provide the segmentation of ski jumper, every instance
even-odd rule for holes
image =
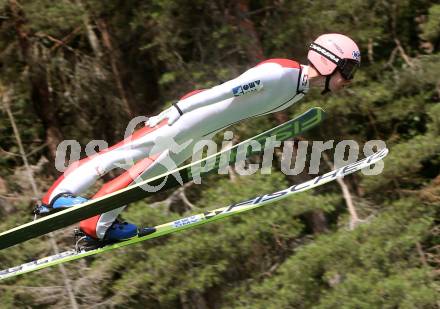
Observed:
[[[286,59],[271,59],[263,62],[245,72],[236,78],[209,89],[193,91],[180,99],[177,103],[177,108],[182,115],[171,126],[167,125],[167,119],[161,122],[153,128],[145,127],[136,131],[132,135],[121,142],[94,155],[79,161],[69,167],[64,173],[52,186],[41,201],[48,205],[59,195],[67,192],[78,196],[92,186],[98,179],[111,170],[122,165],[131,165],[124,173],[104,185],[92,198],[99,197],[123,188],[131,184],[136,179],[147,179],[165,173],[170,167],[169,162],[174,162],[177,166],[193,155],[192,147],[197,141],[210,138],[216,133],[225,128],[243,120],[283,110],[302,98],[309,88],[308,71],[308,66],[302,66],[298,62]],[[125,207],[122,207],[85,220],[80,223],[80,227],[86,234],[99,239],[103,238],[107,230]],[[178,145],[187,144],[183,151],[173,151],[173,147],[163,140],[167,141],[171,140]]]

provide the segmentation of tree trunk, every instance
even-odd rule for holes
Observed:
[[[125,90],[124,85],[119,68],[117,58],[116,52],[113,47],[111,37],[108,28],[107,23],[104,18],[99,18],[97,22],[98,27],[102,35],[102,40],[103,44],[107,50],[114,78],[119,95],[121,99],[123,108],[125,112],[130,118],[135,116],[134,115],[131,108],[129,102],[128,97]]]
[[[307,222],[307,224],[310,228],[312,230],[313,234],[320,234],[325,232],[328,231],[327,224],[327,220],[323,211],[321,210],[318,210],[305,214],[305,218]]]
[[[18,38],[21,54],[29,69],[29,79],[31,87],[31,99],[36,113],[41,120],[45,131],[45,142],[47,143],[49,151],[48,155],[51,162],[55,162],[56,150],[57,146],[62,140],[62,135],[59,123],[56,116],[57,107],[55,102],[51,98],[48,83],[46,71],[42,63],[45,62],[40,59],[36,59],[36,57],[32,52],[33,47],[25,28],[25,18],[24,13],[20,10],[16,0],[11,0],[9,3],[14,20],[15,28]]]

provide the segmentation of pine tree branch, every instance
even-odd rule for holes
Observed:
[[[397,37],[395,38],[394,39],[394,43],[395,41],[398,50],[402,58],[409,67],[414,68],[414,65],[410,58],[406,53],[400,42],[400,41]]]

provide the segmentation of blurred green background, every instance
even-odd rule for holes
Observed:
[[[236,140],[243,140],[298,114],[312,106],[324,107],[329,117],[319,127],[301,137],[305,140],[356,140],[361,146],[370,139],[385,140],[390,150],[382,175],[370,177],[359,174],[343,179],[350,193],[344,199],[340,185],[336,182],[278,203],[276,207],[259,210],[178,234],[68,264],[64,274],[56,267],[0,282],[0,308],[7,308],[268,308],[440,308],[440,244],[439,240],[440,168],[440,6],[437,1],[394,0],[340,1],[281,0],[253,1],[152,0],[146,1],[42,0],[10,1],[0,0],[0,197],[1,231],[30,221],[33,204],[59,175],[54,166],[56,146],[64,139],[77,139],[83,147],[92,139],[103,139],[112,144],[122,139],[128,120],[137,115],[153,116],[190,90],[212,86],[230,79],[266,58],[291,58],[306,64],[307,46],[318,34],[340,31],[356,40],[361,49],[362,65],[351,87],[333,96],[322,96],[316,90],[285,112],[246,122],[233,127]],[[210,176],[202,184],[164,193],[130,206],[124,213],[125,219],[144,225],[157,224],[275,190],[311,178],[307,173],[292,177],[282,174],[277,160],[270,175],[247,177]],[[0,267],[5,268],[53,253],[54,247],[46,236],[0,252]],[[34,194],[13,130],[11,116],[15,121],[39,193]],[[61,251],[72,246],[72,226],[54,234],[57,245]],[[327,172],[334,158],[328,150],[321,164],[321,172]],[[348,210],[348,202],[353,201],[354,209]]]

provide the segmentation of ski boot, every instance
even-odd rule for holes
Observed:
[[[139,237],[147,235],[153,233],[157,229],[149,227],[143,228],[139,228],[135,225],[131,223],[125,222],[118,219],[113,222],[113,223],[108,230],[107,230],[103,239],[97,239],[88,235],[82,231],[78,229],[75,230],[75,235],[76,245],[75,247],[77,251],[87,251],[103,247],[112,244],[120,242],[139,236]]]
[[[84,203],[88,201],[88,199],[65,192],[66,193],[61,193],[55,196],[52,200],[50,204],[44,204],[40,202],[35,207],[33,212],[35,216],[45,216],[71,207],[77,205]]]

